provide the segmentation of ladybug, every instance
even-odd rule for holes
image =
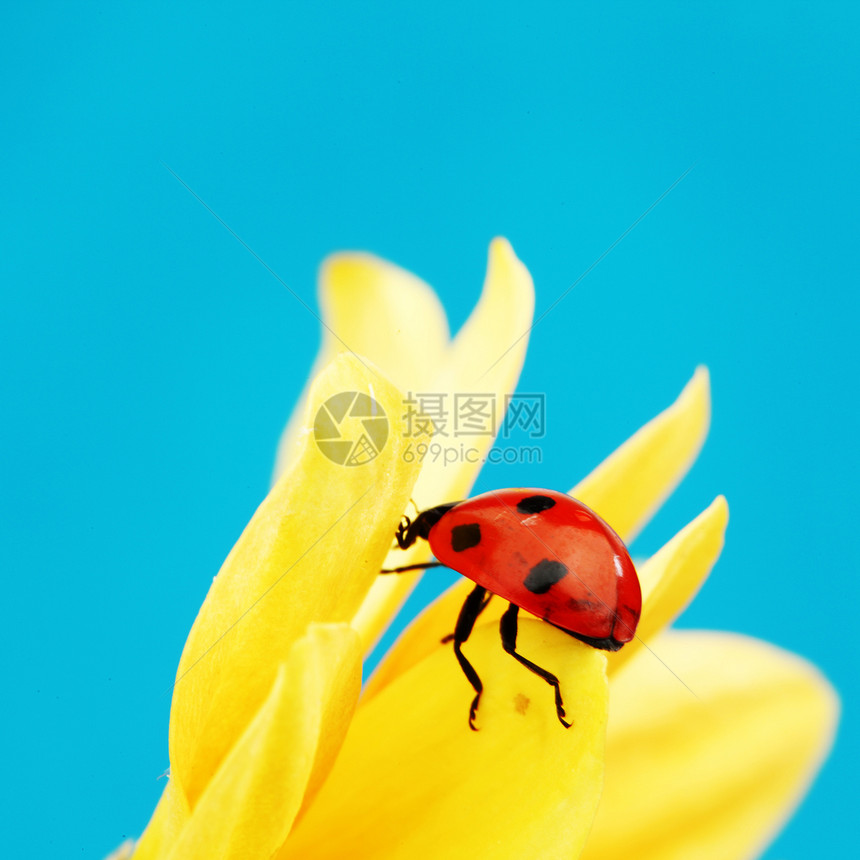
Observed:
[[[489,492],[464,501],[439,505],[419,513],[413,521],[404,516],[395,535],[400,548],[407,549],[419,538],[427,540],[437,561],[383,570],[387,574],[446,565],[476,583],[459,613],[454,633],[442,641],[452,641],[457,660],[476,693],[469,709],[469,725],[472,730],[484,685],[461,650],[480,615],[494,594],[510,602],[499,623],[503,649],[554,688],[557,717],[568,728],[558,677],[516,652],[518,611],[522,609],[592,647],[615,652],[634,637],[641,610],[641,590],[636,571],[623,542],[602,518],[581,502],[563,493],[542,489],[513,488]]]

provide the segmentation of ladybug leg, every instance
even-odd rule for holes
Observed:
[[[421,569],[425,569],[442,566],[444,566],[438,562],[427,562],[423,563],[419,563],[398,567],[391,569],[381,569],[380,574],[401,573]]]
[[[557,677],[516,652],[516,642],[518,630],[518,617],[519,607],[512,603],[501,618],[500,628],[501,637],[504,650],[532,672],[542,678],[554,688],[556,709],[558,718],[562,725],[567,728],[572,725],[564,719],[565,713],[561,694],[559,681]]]
[[[486,608],[493,596],[492,592],[487,591],[487,592],[477,612],[476,617]],[[455,639],[455,633],[451,633],[443,637],[440,641],[441,644],[447,644]]]
[[[469,717],[469,725],[472,730],[477,731],[474,721],[483,689],[482,683],[475,669],[461,651],[462,644],[466,642],[470,635],[477,619],[489,601],[486,589],[480,586],[476,586],[465,600],[458,617],[453,638],[455,654],[462,670],[472,686],[476,694],[470,706]]]

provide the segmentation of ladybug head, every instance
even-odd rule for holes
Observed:
[[[418,514],[413,521],[405,514],[402,518],[396,532],[396,539],[401,549],[405,549],[411,546],[419,538],[428,540],[431,528],[441,519],[444,514],[458,503],[449,503],[428,509]]]

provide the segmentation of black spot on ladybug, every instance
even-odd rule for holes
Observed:
[[[461,552],[478,545],[481,539],[480,527],[478,523],[470,523],[456,526],[452,529],[451,536],[451,543],[452,549],[456,552]]]
[[[514,698],[514,702],[513,702],[515,711],[522,715],[525,715],[531,700],[520,692]]]
[[[517,504],[517,512],[524,514],[538,514],[555,506],[556,502],[548,496],[540,495],[536,495],[522,498]]]
[[[530,571],[524,580],[525,587],[534,594],[544,594],[555,584],[565,577],[569,572],[567,566],[560,562],[545,559],[532,567]]]
[[[566,602],[567,607],[574,611],[585,613],[590,613],[597,612],[604,608],[602,604],[598,602],[585,599],[581,599],[569,598]]]

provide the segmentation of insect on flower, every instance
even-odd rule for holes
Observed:
[[[548,490],[516,488],[489,492],[464,501],[439,505],[419,513],[413,521],[404,515],[395,537],[402,550],[412,546],[419,537],[428,541],[437,561],[383,570],[386,574],[446,565],[477,583],[461,608],[453,634],[442,641],[453,641],[454,652],[463,671],[476,693],[469,710],[469,726],[477,730],[474,722],[483,689],[481,679],[461,650],[480,615],[494,594],[510,602],[499,623],[503,649],[554,688],[557,717],[564,727],[572,725],[566,719],[558,677],[516,652],[518,612],[521,608],[590,646],[614,652],[633,638],[641,611],[641,590],[636,571],[622,540],[594,511],[566,494]]]

